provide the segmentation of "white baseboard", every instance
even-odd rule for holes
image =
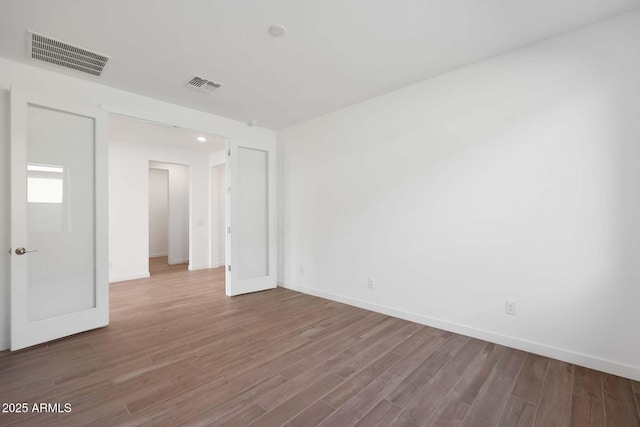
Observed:
[[[114,283],[124,281],[140,279],[145,278],[149,278],[151,273],[147,272],[145,273],[135,274],[131,275],[113,276],[109,278],[109,283]]]
[[[156,253],[152,254],[149,254],[149,258],[165,257],[168,256],[168,253]]]
[[[189,258],[183,258],[185,259],[168,260],[168,264],[170,265],[181,264],[189,262]]]
[[[640,367],[620,363],[540,343],[500,334],[451,322],[401,310],[378,304],[302,286],[278,282],[278,286],[322,298],[343,303],[398,318],[471,337],[559,360],[596,370],[640,381]]]
[[[189,264],[188,269],[189,271],[193,271],[205,269],[209,269],[210,268],[209,265],[194,266],[190,265]]]
[[[0,340],[0,351],[2,351],[10,349],[10,340],[8,339],[3,339],[5,340]]]
[[[226,263],[223,259],[222,261],[218,261],[217,263],[212,263],[210,267],[211,268],[218,268],[226,265]]]

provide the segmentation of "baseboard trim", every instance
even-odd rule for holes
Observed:
[[[210,267],[211,268],[217,268],[225,266],[226,262],[224,261],[220,261],[222,262],[212,263]]]
[[[141,279],[150,277],[150,273],[146,271],[146,273],[135,274],[131,275],[126,275],[110,277],[109,279],[109,283],[113,283],[132,280]]]
[[[628,365],[540,343],[500,334],[447,321],[397,309],[387,306],[323,291],[307,287],[279,282],[277,286],[322,298],[350,305],[391,316],[471,337],[517,349],[600,371],[640,381],[640,367]]]
[[[189,265],[188,268],[189,271],[193,271],[205,269],[209,269],[211,267],[208,265],[195,266]]]
[[[149,255],[149,258],[153,258],[164,257],[168,256],[168,253],[154,253]]]
[[[185,259],[169,260],[167,261],[169,265],[183,264],[189,262],[189,258],[183,258]]]
[[[4,339],[6,340],[0,340],[0,351],[9,350],[10,348],[10,340],[8,339]]]

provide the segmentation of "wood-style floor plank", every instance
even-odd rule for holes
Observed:
[[[397,417],[390,425],[395,427],[406,426],[422,426],[432,418],[444,400],[448,393],[460,378],[453,372],[443,367],[429,382],[417,392],[413,398],[404,408]]]
[[[565,426],[570,424],[572,398],[573,376],[573,365],[563,362],[554,360],[550,360],[538,408],[535,419],[534,426],[539,427],[546,427]]]
[[[464,426],[495,425],[499,422],[501,415],[515,384],[525,358],[526,354],[516,350],[508,349],[498,363],[477,397],[462,425]]]
[[[640,382],[634,381],[632,381],[632,389],[634,393],[638,415],[640,418]]]
[[[454,398],[471,406],[490,375],[506,349],[505,347],[490,343],[483,348],[478,356],[474,358],[465,372],[461,379],[456,385],[453,391]]]
[[[540,397],[548,364],[548,359],[537,355],[528,354],[526,358],[512,394],[516,397],[537,405]]]
[[[531,402],[512,395],[509,399],[504,410],[500,421],[498,424],[499,427],[529,427],[533,425],[537,406]]]
[[[573,393],[577,396],[592,400],[602,401],[603,397],[603,393],[602,376],[599,372],[575,365],[574,372],[574,378]]]
[[[457,427],[461,426],[471,406],[450,397],[443,402],[427,424],[428,427]]]
[[[0,413],[0,426],[247,426],[424,426],[435,427],[486,426],[519,427],[541,426],[640,427],[640,383],[334,302],[282,289],[229,298],[224,295],[224,269],[188,271],[185,265],[168,266],[163,258],[150,260],[151,278],[112,284],[110,326],[12,353],[0,351],[0,402],[71,403],[72,413]]]
[[[324,395],[333,389],[341,383],[344,379],[333,373],[325,376],[296,395],[268,412],[263,416],[256,419],[251,425],[268,427],[271,426],[281,426],[312,405]]]
[[[603,374],[603,388],[605,412],[606,420],[609,425],[636,427],[640,426],[640,418],[638,415],[637,408],[634,396],[631,382],[618,376]]]
[[[307,427],[316,426],[316,425],[336,410],[322,401],[317,401],[299,414],[288,423],[295,427]]]
[[[398,414],[403,409],[386,399],[381,401],[359,420],[356,426],[361,427],[380,425],[388,425]]]
[[[573,396],[571,416],[571,426],[574,427],[582,426],[587,427],[604,427],[606,424],[603,404],[601,400],[593,400],[574,394]]]

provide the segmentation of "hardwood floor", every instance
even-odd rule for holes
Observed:
[[[186,271],[188,268],[188,263],[174,264],[169,265],[168,261],[168,257],[165,256],[161,257],[157,257],[149,258],[149,271],[151,276],[155,276],[168,273],[174,273],[180,271]]]
[[[218,426],[497,426],[640,426],[640,383],[633,381],[283,289],[230,298],[224,296],[224,269],[189,271],[168,269],[163,275],[111,285],[111,326],[14,353],[0,352],[0,402],[53,403],[71,403],[71,413],[0,414],[0,425],[61,426],[213,425]]]

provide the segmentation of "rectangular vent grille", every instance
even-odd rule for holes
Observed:
[[[222,86],[222,84],[214,81],[202,78],[202,77],[195,76],[189,80],[186,84],[187,87],[194,89],[200,92],[207,93],[211,93]]]
[[[54,39],[35,33],[29,31],[30,53],[31,58],[96,76],[100,76],[104,68],[110,57]]]

